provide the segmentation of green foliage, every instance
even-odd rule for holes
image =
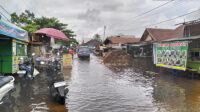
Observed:
[[[57,44],[61,44],[67,46],[69,46],[75,48],[78,44],[79,43],[75,40],[77,39],[71,38],[69,38],[69,41],[65,41],[57,40],[56,41]],[[71,43],[71,46],[70,45]]]
[[[99,34],[95,34],[93,37],[94,39],[100,42],[102,42],[101,38]]]
[[[11,16],[11,22],[15,24],[29,32],[31,32],[31,33],[36,31],[42,28],[54,28],[61,31],[69,38],[69,42],[66,42],[59,40],[58,43],[69,46],[70,44],[75,42],[76,44],[79,43],[75,40],[77,39],[71,38],[76,36],[72,30],[71,29],[67,29],[68,24],[61,23],[58,19],[53,17],[54,18],[42,17],[35,17],[34,13],[31,12],[27,10],[24,11],[26,12],[24,12],[19,15],[15,14],[17,13],[12,13]]]
[[[28,24],[32,24],[33,23],[33,19],[35,18],[34,14],[27,10],[24,10],[26,11],[22,13],[18,16],[16,13],[12,13],[11,16],[11,22],[18,25],[19,26],[24,26]]]

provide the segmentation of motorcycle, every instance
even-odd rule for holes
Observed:
[[[16,73],[20,75],[20,77],[25,77],[30,79],[34,78],[34,74],[33,76],[34,70],[34,64],[32,60],[32,58],[25,58],[23,63],[20,63],[19,66],[19,71]]]
[[[67,85],[65,81],[60,81],[62,82],[55,82],[50,85],[50,93],[54,100],[59,103],[63,105],[65,104],[65,102],[66,96],[69,90],[67,87]]]
[[[14,91],[14,82],[15,78],[12,76],[0,76],[0,103],[1,105],[6,97],[6,95],[7,95],[13,91]]]
[[[50,85],[50,93],[53,99],[59,103],[61,104],[65,104],[65,102],[66,96],[69,91],[68,87],[67,89],[67,84],[64,80],[64,78],[61,72],[62,71],[61,67],[62,69],[61,64],[61,59],[59,57],[59,53],[58,55],[57,53],[58,57],[53,60],[52,61],[52,65],[53,65],[52,69],[52,73],[51,75],[52,79]]]

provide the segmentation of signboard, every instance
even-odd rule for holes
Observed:
[[[70,54],[63,54],[63,67],[66,68],[71,68],[72,66],[72,55]]]
[[[176,69],[181,70],[186,70],[187,57],[188,45],[188,41],[179,41],[177,42],[169,42],[157,44],[156,53],[157,54],[156,57],[156,66],[160,66],[168,68]]]
[[[6,21],[0,20],[0,34],[1,34],[11,37],[18,39],[19,39],[23,40],[28,41],[28,32],[18,27],[13,24],[10,23]]]
[[[28,58],[25,56],[13,56],[12,59],[12,73],[16,73],[19,69],[19,66],[17,66],[21,63],[23,63],[24,59],[24,58]],[[22,58],[22,59],[21,60],[21,58]]]

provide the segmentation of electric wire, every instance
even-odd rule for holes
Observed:
[[[154,24],[148,25],[147,24],[147,28],[148,26],[152,26],[164,23],[169,21],[174,20],[178,18],[183,17],[189,15],[198,11],[200,11],[200,7],[199,9],[192,11],[188,13],[183,14],[173,18],[159,22]]]
[[[171,0],[167,2],[156,7],[148,11],[142,13],[132,18],[137,18],[144,15],[149,13],[164,6],[176,0]]]
[[[147,19],[149,18],[144,18],[148,16],[149,17],[153,17],[151,16],[157,15],[161,13],[163,13],[163,11],[160,11],[155,13],[154,13],[150,15],[146,14],[148,15],[141,16],[138,18],[131,21],[132,22],[136,21],[141,18],[143,19]],[[177,7],[177,6],[181,6],[182,7],[184,3],[182,2],[177,2],[179,3],[175,4],[175,7],[171,8],[168,10],[163,10],[166,11],[167,11],[167,12]],[[130,25],[131,24],[131,25],[135,23],[129,23],[130,24],[122,25],[123,26]]]
[[[143,26],[136,27],[136,28],[130,30],[142,29],[140,28],[145,28],[157,25],[165,23],[179,18],[192,14],[198,12],[196,11],[200,11],[200,7],[199,9],[192,11],[191,12],[180,15],[173,18],[162,21],[152,24]],[[128,31],[131,29],[127,30],[119,30],[122,31]]]
[[[3,14],[3,12],[0,12],[0,13],[5,19],[6,20],[10,22],[10,20],[7,16]],[[5,13],[6,12],[10,17],[10,13],[1,5],[0,4],[0,8],[4,10]]]
[[[10,14],[1,4],[0,6],[9,16]]]
[[[8,16],[6,16],[1,12],[0,11],[0,15],[4,16],[2,17],[4,18],[8,21],[10,22],[10,20],[6,17]]]
[[[176,4],[175,7],[168,9],[170,10],[166,10],[164,11],[169,11],[177,7],[178,6],[183,6],[184,3],[180,2]],[[159,11],[159,12],[154,13],[150,15],[147,15],[143,16],[143,18],[148,16],[149,17],[162,13],[163,13],[163,11]]]

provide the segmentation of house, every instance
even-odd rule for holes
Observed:
[[[191,21],[183,23],[184,27],[184,37],[187,37],[196,36],[200,35],[200,18],[199,20]]]
[[[141,42],[145,41],[143,42],[151,42],[149,41],[154,42],[159,42],[161,41],[170,39],[175,38],[183,37],[184,35],[184,26],[182,25],[178,27],[175,29],[167,29],[151,28],[146,28],[146,29],[143,34],[140,40]]]
[[[137,43],[132,44],[128,45],[128,53],[129,53],[134,57],[152,57],[153,53],[153,43],[155,42],[159,42],[170,39],[175,38],[180,38],[184,36],[184,25],[182,25],[174,29],[169,29],[153,28],[146,28],[141,38],[140,37],[140,41]]]
[[[41,29],[35,32],[33,37],[32,38],[31,46],[32,52],[36,53],[38,57],[39,56],[49,57],[53,54],[55,54],[54,50],[55,51],[57,52],[60,49],[62,45],[57,43],[59,42],[57,41],[68,41],[68,38],[65,36],[66,35],[58,30],[51,28],[44,28],[42,29]],[[52,35],[51,32],[54,32]],[[58,35],[60,36],[57,36]]]
[[[120,49],[124,48],[125,45],[129,43],[135,43],[140,41],[140,39],[138,38],[133,37],[119,36],[110,36],[112,37],[108,37],[104,42],[105,46],[109,46],[113,48],[114,49]]]
[[[82,44],[83,46],[87,46],[91,49],[94,49],[98,47],[101,43],[102,42],[97,41],[99,40],[93,39],[87,42]]]
[[[187,61],[186,59],[187,64],[186,67],[187,65],[187,70],[194,72],[196,72],[200,74],[200,62],[199,64],[200,58],[200,43],[199,45],[200,41],[200,20],[194,20],[196,21],[191,21],[184,23],[183,22],[184,29],[183,27],[184,31],[183,33],[184,35],[180,38],[174,38],[166,40],[166,42],[170,42],[183,41],[188,41],[187,56]]]
[[[53,40],[49,37],[45,35],[41,35],[37,34],[37,35],[32,36],[31,47],[32,45],[31,50],[34,54],[35,52],[37,56],[42,56],[47,53],[51,50],[50,46],[51,44],[51,40]]]
[[[91,38],[83,38],[82,40],[82,44],[89,42],[89,41],[93,39]]]

